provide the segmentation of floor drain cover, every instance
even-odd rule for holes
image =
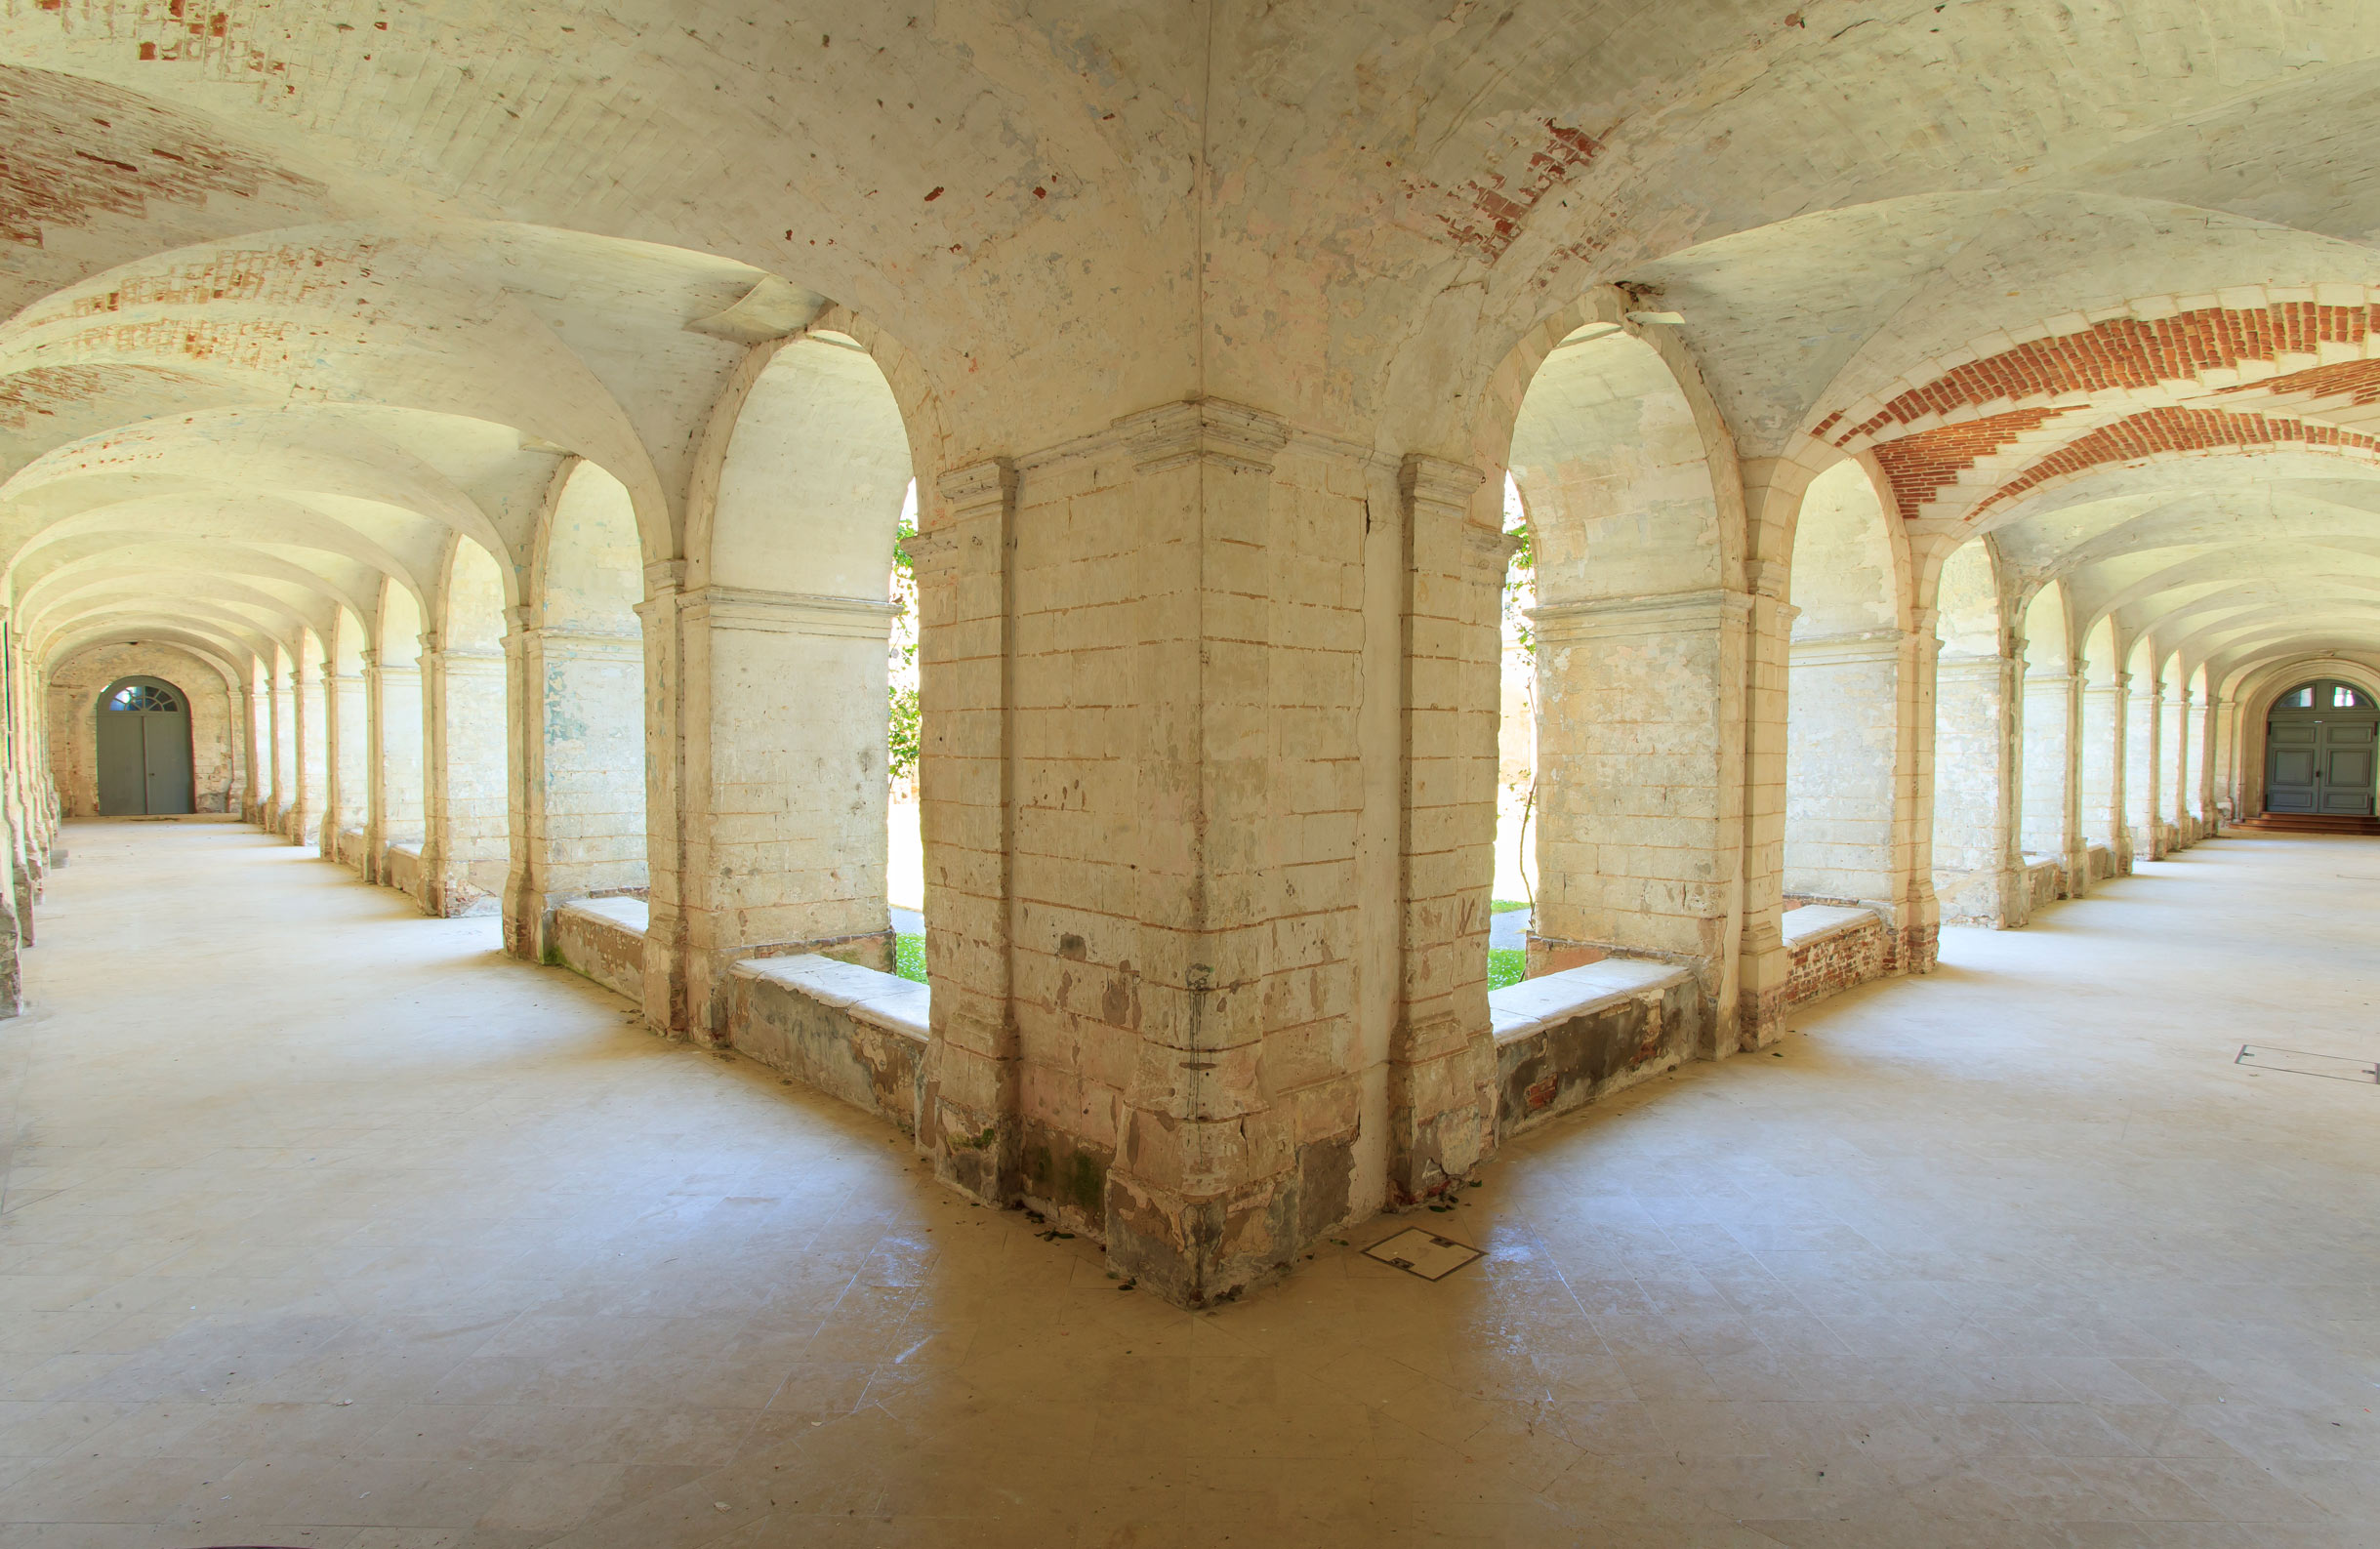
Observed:
[[[1481,1250],[1416,1228],[1409,1228],[1364,1249],[1366,1255],[1434,1283],[1483,1256]]]
[[[2353,1081],[2364,1084],[2380,1084],[2380,1064],[2344,1057],[2243,1044],[2234,1063],[2259,1069],[2274,1070]]]

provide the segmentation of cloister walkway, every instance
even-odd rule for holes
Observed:
[[[30,1014],[0,1026],[0,1549],[271,1544],[375,1549],[946,1544],[2342,1545],[2371,1542],[2380,1489],[2380,1085],[2236,1063],[2241,1043],[2369,1061],[2380,1055],[2380,840],[2240,839],[2207,843],[2007,934],[1948,930],[1937,975],[1874,985],[1804,1013],[1778,1052],[1688,1069],[1508,1147],[1457,1211],[1417,1218],[1490,1256],[1434,1284],[1358,1257],[1381,1220],[1235,1306],[1186,1314],[1109,1281],[1092,1246],[947,1196],[880,1125],[749,1064],[660,1041],[602,991],[498,956],[497,920],[421,918],[402,899],[235,824],[76,824],[26,959]]]

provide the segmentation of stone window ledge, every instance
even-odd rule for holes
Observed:
[[[1528,980],[1489,993],[1489,1002],[1495,1037],[1499,1044],[1686,979],[1689,970],[1659,960],[1611,958]]]
[[[616,928],[631,931],[640,937],[646,934],[649,924],[649,906],[645,900],[630,896],[611,896],[577,900],[560,906],[557,913],[587,916]]]
[[[744,959],[730,969],[729,1041],[738,1051],[916,1133],[928,1040],[930,991],[926,985],[818,955]]]
[[[1784,913],[1781,923],[1783,937],[1787,947],[1795,947],[1826,936],[1858,929],[1881,918],[1876,912],[1866,908],[1820,905],[1806,905]]]
[[[1498,1137],[1506,1137],[1693,1058],[1704,1040],[1706,1019],[1699,987],[1689,970],[1657,960],[1609,958],[1491,992],[1489,1001],[1496,1047]]]

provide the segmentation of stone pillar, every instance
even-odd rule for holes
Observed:
[[[2161,739],[2166,764],[2166,780],[2171,801],[2168,824],[2171,835],[2168,849],[2180,849],[2194,843],[2198,836],[2195,827],[2191,788],[2196,758],[2188,736],[2193,719],[2192,696],[2187,684],[2177,687],[2165,702]]]
[[[2158,860],[2166,853],[2165,806],[2166,787],[2159,777],[2162,714],[2162,683],[2153,677],[2146,693],[2132,693],[2127,704],[2124,763],[2125,824],[2134,859]]]
[[[286,839],[290,815],[298,795],[298,736],[293,677],[284,672],[268,674],[271,773],[270,798],[266,817],[266,828]]]
[[[529,961],[549,961],[554,910],[573,898],[641,892],[647,883],[641,640],[637,636],[530,626],[523,606],[504,641],[516,713],[511,722],[511,869],[504,895],[506,950]]]
[[[1714,590],[1540,605],[1536,611],[1539,694],[1538,830],[1539,893],[1530,946],[1533,970],[1609,955],[1659,958],[1694,966],[1711,1013],[1713,1057],[1767,1035],[1782,1017],[1785,950],[1773,899],[1766,905],[1766,932],[1751,929],[1764,915],[1744,896],[1747,831],[1765,853],[1780,823],[1747,824],[1745,795],[1773,792],[1782,818],[1783,748],[1746,735],[1745,661],[1751,661],[1754,707],[1747,719],[1783,742],[1783,640],[1793,611],[1772,595]],[[1737,981],[1740,906],[1746,971],[1758,959],[1758,983]],[[1746,740],[1767,763],[1746,773]],[[1763,853],[1763,867],[1773,895],[1777,865]]]
[[[2113,871],[2118,876],[2130,871],[2131,849],[2124,795],[2128,673],[2117,673],[2109,684],[2087,683],[2082,694],[2082,732],[2078,763],[2081,797],[2080,822],[2087,851],[2090,840],[2102,840],[2109,849]]]
[[[890,604],[874,598],[800,594],[720,587],[685,589],[681,564],[648,566],[648,598],[638,606],[645,633],[649,909],[645,980],[645,1016],[657,1026],[713,1044],[727,1039],[725,974],[742,958],[826,952],[888,971],[893,960],[882,860],[888,795],[884,734]]]
[[[2021,756],[2026,751],[2017,713],[2018,663],[2007,655],[1938,657],[1935,663],[1936,725],[1933,777],[1934,883],[1944,921],[2005,928],[2023,924],[2031,912],[2019,826]]]
[[[252,666],[234,698],[242,720],[237,734],[242,738],[247,754],[244,785],[240,797],[239,816],[248,823],[264,823],[268,799],[270,749],[268,694],[256,686]]]
[[[1403,658],[1402,971],[1388,1064],[1388,1189],[1393,1203],[1440,1194],[1483,1160],[1495,1143],[1496,1059],[1484,973],[1493,874],[1500,588],[1515,540],[1472,524],[1469,506],[1484,476],[1473,468],[1416,455],[1406,458],[1399,480],[1404,547],[1402,616]]]
[[[341,673],[326,668],[322,677],[326,714],[327,758],[320,849],[325,859],[342,861],[341,836],[364,829],[367,815],[369,755],[365,682],[361,673]]]
[[[446,650],[432,632],[423,636],[425,672],[425,833],[423,850],[424,909],[437,917],[496,913],[511,861],[508,817],[506,658],[495,651]]]
[[[2079,821],[2079,790],[2075,777],[2080,710],[2079,679],[2070,671],[2028,671],[2024,673],[2023,727],[2022,849],[2026,856],[2053,861],[2060,867],[2062,893],[2080,897],[2088,888],[2087,862]]]
[[[1714,1057],[1764,1046],[1783,1036],[1791,958],[1782,932],[1788,765],[1791,628],[1800,611],[1785,601],[1790,566],[1776,558],[1745,563],[1747,588],[1741,713],[1744,728],[1743,807],[1738,950],[1739,1018],[1732,1035],[1723,1019],[1717,1025]],[[1773,464],[1759,487],[1773,495],[1766,503],[1749,500],[1754,481],[1747,476],[1747,505],[1777,504],[1776,495],[1799,500],[1798,470]],[[1770,532],[1772,550],[1780,536]]]
[[[1023,1188],[1019,1036],[1013,999],[1015,744],[1011,713],[1014,697],[1016,472],[1005,459],[994,459],[955,470],[940,479],[941,519],[907,544],[917,578],[920,615],[920,704],[923,733],[919,775],[922,836],[928,862],[927,959],[933,987],[925,1123],[918,1139],[944,1180],[985,1202],[1006,1203]]]
[[[2219,811],[2216,795],[2220,765],[2217,738],[2220,714],[2204,696],[2195,700],[2189,735],[2193,752],[2193,772],[2191,796],[2200,837],[2211,837],[2216,834]]]
[[[424,713],[422,673],[418,666],[398,666],[380,661],[376,654],[367,658],[368,713],[373,734],[371,749],[371,806],[367,829],[367,876],[382,883],[390,879],[386,851],[391,843],[420,847],[424,839]]]

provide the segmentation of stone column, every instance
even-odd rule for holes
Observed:
[[[244,787],[241,794],[239,813],[244,822],[264,823],[268,799],[270,749],[268,694],[256,686],[252,665],[235,698],[241,716],[239,732],[247,752]]]
[[[2219,809],[2215,801],[2220,759],[2216,742],[2220,714],[2205,697],[2199,697],[2195,704],[2189,735],[2193,752],[2193,772],[2191,796],[2199,837],[2211,837],[2216,834]]]
[[[2169,850],[2187,847],[2197,839],[2192,811],[2191,787],[2195,759],[2188,735],[2193,719],[2192,695],[2186,683],[2175,688],[2164,704],[2161,743],[2166,764],[2166,784],[2171,797]]]
[[[2128,673],[2117,673],[2109,684],[2086,683],[2082,695],[2082,732],[2078,761],[2081,807],[2080,820],[2086,854],[2090,840],[2103,840],[2110,852],[2113,871],[2118,876],[2130,871],[2131,849],[2124,795]]]
[[[727,1039],[725,973],[741,958],[825,952],[888,971],[893,957],[882,861],[889,793],[883,730],[887,690],[885,648],[893,608],[883,600],[716,587],[683,590],[682,568],[648,566],[648,599],[637,607],[645,626],[649,824],[645,1011],[653,1024],[711,1044]]]
[[[1403,644],[1402,973],[1388,1064],[1388,1187],[1393,1203],[1437,1195],[1476,1166],[1494,1143],[1496,1056],[1484,974],[1493,875],[1500,588],[1516,540],[1472,524],[1469,507],[1484,475],[1466,466],[1416,455],[1406,458],[1400,477],[1404,545],[1402,629]]]
[[[1917,974],[1929,973],[1937,962],[1940,914],[1933,870],[1933,805],[1937,788],[1935,744],[1939,728],[1937,666],[1941,646],[1935,608],[1915,608],[1913,628],[1903,635],[1899,671],[1904,689],[1895,768],[1893,914],[1889,917],[1896,926],[1897,970]],[[2010,825],[2004,812],[1996,827],[2003,859],[2011,842]],[[1998,789],[2003,801],[2011,799],[2007,765],[2003,762]],[[2007,744],[2007,722],[2003,709],[2001,724],[2003,761],[2014,752]]]
[[[1713,1057],[1763,1047],[1783,1035],[1791,958],[1782,932],[1789,738],[1790,634],[1799,611],[1788,603],[1789,564],[1775,558],[1745,561],[1746,600],[1741,713],[1744,732],[1742,844],[1737,969],[1739,1019],[1732,1036],[1723,1018],[1717,1023]],[[1757,487],[1771,493],[1770,506],[1785,495],[1797,504],[1805,478],[1795,469],[1771,463]],[[1747,506],[1763,504],[1749,499],[1755,481],[1747,475]],[[1770,548],[1781,541],[1771,522]]]
[[[267,679],[271,763],[270,800],[266,815],[266,828],[287,839],[289,818],[298,794],[296,707],[292,676],[284,673],[272,673]]]
[[[2125,820],[2134,859],[2158,860],[2167,852],[2164,809],[2167,786],[2159,777],[2163,711],[2162,682],[2152,677],[2147,693],[2133,693],[2127,704],[2124,763]]]
[[[944,1180],[988,1203],[1006,1203],[1023,1188],[1019,1036],[1013,1000],[1015,742],[1013,732],[1015,596],[1013,581],[1017,474],[1006,459],[994,459],[953,471],[939,480],[940,519],[907,544],[917,578],[920,615],[920,705],[923,732],[919,774],[922,836],[929,863],[926,958],[933,987],[926,1112],[919,1140]]]
[[[642,891],[647,879],[641,640],[637,636],[530,626],[522,607],[504,642],[517,713],[511,723],[511,869],[504,893],[506,950],[529,961],[549,961],[554,910],[574,898]]]
[[[1533,969],[1609,955],[1659,958],[1694,966],[1710,1010],[1712,1035],[1704,1051],[1716,1056],[1767,1036],[1782,1014],[1785,947],[1776,925],[1775,822],[1747,823],[1746,791],[1782,806],[1783,640],[1793,611],[1774,596],[1716,590],[1541,605],[1535,612],[1540,692],[1538,818],[1539,893],[1530,947]],[[1767,879],[1766,902],[1744,899],[1745,874],[1757,864]],[[1746,970],[1757,959],[1757,983],[1738,984],[1739,907]],[[1749,660],[1755,704],[1747,718],[1744,663]],[[1764,764],[1746,775],[1746,740]],[[1768,733],[1746,737],[1746,721]]]
[[[1937,725],[1932,783],[1935,890],[1944,921],[2005,928],[2023,924],[2031,912],[2019,828],[2021,756],[2026,751],[2016,710],[2017,662],[2005,655],[1939,657],[1934,664]]]
[[[428,746],[425,761],[424,908],[431,914],[447,917],[495,913],[510,864],[507,769],[506,659],[498,652],[444,649],[434,632],[424,634],[425,690],[424,732]]]
[[[320,849],[325,858],[343,862],[342,836],[366,828],[370,764],[365,681],[361,673],[342,673],[326,669],[323,674],[327,742],[327,771]]]
[[[2060,887],[2065,896],[2079,896],[2088,890],[2087,864],[2079,822],[2079,790],[2074,776],[2080,710],[2079,679],[2070,671],[2028,669],[2024,674],[2023,726],[2022,849],[2025,855],[2054,861],[2060,868]]]

